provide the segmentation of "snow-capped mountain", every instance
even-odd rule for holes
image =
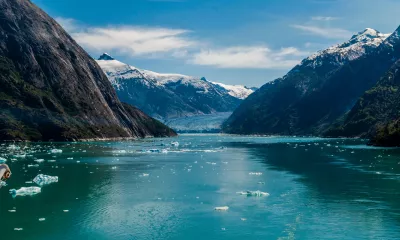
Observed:
[[[393,63],[397,59],[396,49],[392,47],[398,40],[398,33],[384,34],[370,28],[369,28],[354,35],[347,41],[318,52],[306,58],[299,64],[292,69],[284,76],[266,84],[247,98],[243,102],[233,113],[224,125],[224,131],[231,133],[260,134],[307,134],[318,135],[326,131],[329,126],[352,108],[362,94],[376,84],[379,79]]]
[[[165,122],[169,122],[173,119],[178,118],[202,115],[212,115],[218,113],[232,112],[240,103],[244,99],[251,94],[254,90],[243,86],[237,85],[233,86],[224,84],[211,82],[204,78],[188,76],[180,74],[165,74],[137,68],[119,61],[104,52],[97,61],[110,80],[121,100],[130,104],[137,106],[148,114]]]
[[[228,95],[229,94],[234,97],[241,99],[244,99],[254,92],[254,88],[249,88],[245,86],[241,85],[228,85],[221,83],[216,82],[212,82],[212,83],[221,87],[228,91]]]
[[[339,44],[318,52],[310,56],[303,60],[301,64],[315,67],[319,66],[327,61],[329,61],[334,64],[341,65],[345,64],[346,62],[354,60],[364,55],[370,51],[376,48],[384,42],[386,38],[390,36],[390,34],[383,34],[376,30],[370,28],[366,28],[365,30],[358,33],[352,36],[351,39],[341,44]]]

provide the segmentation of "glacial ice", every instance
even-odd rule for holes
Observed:
[[[258,175],[258,176],[263,174],[260,172],[250,172],[249,175]]]
[[[0,180],[0,188],[6,186],[7,186],[6,182]]]
[[[230,208],[227,206],[223,206],[221,207],[215,207],[215,210],[218,211],[226,211]]]
[[[179,147],[179,142],[174,141],[176,142],[171,142],[171,146],[178,147]]]
[[[49,176],[41,174],[39,174],[33,179],[33,183],[34,182],[40,186],[47,185],[49,184],[58,182],[58,177],[56,176]]]
[[[18,190],[14,189],[12,189],[9,191],[10,193],[13,197],[22,196],[32,196],[37,194],[41,192],[41,188],[39,187],[23,187]]]
[[[238,192],[238,194],[242,195],[251,196],[255,196],[259,197],[264,196],[269,196],[269,193],[259,191],[259,190],[255,191],[246,191]]]
[[[53,149],[49,152],[56,154],[57,153],[62,153],[63,151],[59,149]]]

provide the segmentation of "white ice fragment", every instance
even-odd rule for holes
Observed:
[[[41,192],[41,188],[39,187],[23,187],[18,190],[14,189],[12,189],[9,191],[12,196],[13,194],[13,197],[22,196],[32,196],[37,194]]]
[[[18,150],[21,148],[15,145],[9,145],[8,148],[10,150]]]
[[[68,157],[67,160],[73,160],[73,157]]]
[[[221,207],[215,207],[215,210],[218,211],[226,211],[230,208],[227,206],[223,206]]]
[[[237,193],[241,195],[252,196],[259,196],[257,197],[265,196],[269,196],[269,193],[259,191],[259,190],[255,191],[245,191],[239,192]]]
[[[45,221],[47,219],[43,218],[40,218],[37,220],[41,221]]]
[[[3,181],[0,180],[0,188],[3,187],[7,186],[7,183]]]
[[[60,153],[64,152],[60,149],[52,149],[50,152],[54,154]]]
[[[261,175],[264,173],[258,172],[250,172],[249,175]]]
[[[28,164],[28,166],[27,164],[28,168],[35,167],[39,167],[39,165],[37,164]]]
[[[241,221],[247,221],[247,219],[245,218],[241,218]]]
[[[118,167],[114,166],[110,169],[114,170],[117,169],[117,168]]]
[[[179,147],[179,142],[175,141],[176,142],[171,142],[171,146],[178,147]]]
[[[17,211],[14,209],[10,210],[8,210],[8,212],[13,213],[15,213]]]
[[[39,174],[33,179],[33,183],[34,182],[40,186],[47,185],[49,184],[58,182],[58,177],[56,176],[49,176],[41,174]]]
[[[7,163],[7,159],[0,157],[0,164],[4,164],[6,161]]]
[[[63,212],[65,212],[66,213],[70,211],[68,210],[63,210]]]
[[[34,160],[35,162],[40,163],[44,162],[44,159],[38,159]]]
[[[148,173],[144,173],[140,176],[147,177],[150,175]]]
[[[24,229],[22,228],[14,228],[15,231],[22,231]]]

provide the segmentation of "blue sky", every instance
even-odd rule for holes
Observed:
[[[312,53],[348,39],[355,33],[369,27],[387,33],[394,31],[400,23],[400,1],[395,0],[184,0],[33,0],[33,2],[62,24],[81,45],[95,58],[105,51],[119,60],[137,67],[164,73],[179,73],[196,76],[203,76],[210,80],[230,84],[241,84],[249,86],[260,86],[265,83],[283,75],[303,58]]]

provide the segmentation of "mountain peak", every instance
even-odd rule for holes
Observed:
[[[99,60],[116,60],[114,58],[107,53],[103,53],[98,59]]]
[[[375,39],[378,38],[383,40],[387,38],[390,34],[383,34],[380,32],[374,29],[370,28],[366,28],[366,29],[356,34],[351,37],[350,42],[354,43],[357,42],[367,42],[371,40],[371,39]]]

